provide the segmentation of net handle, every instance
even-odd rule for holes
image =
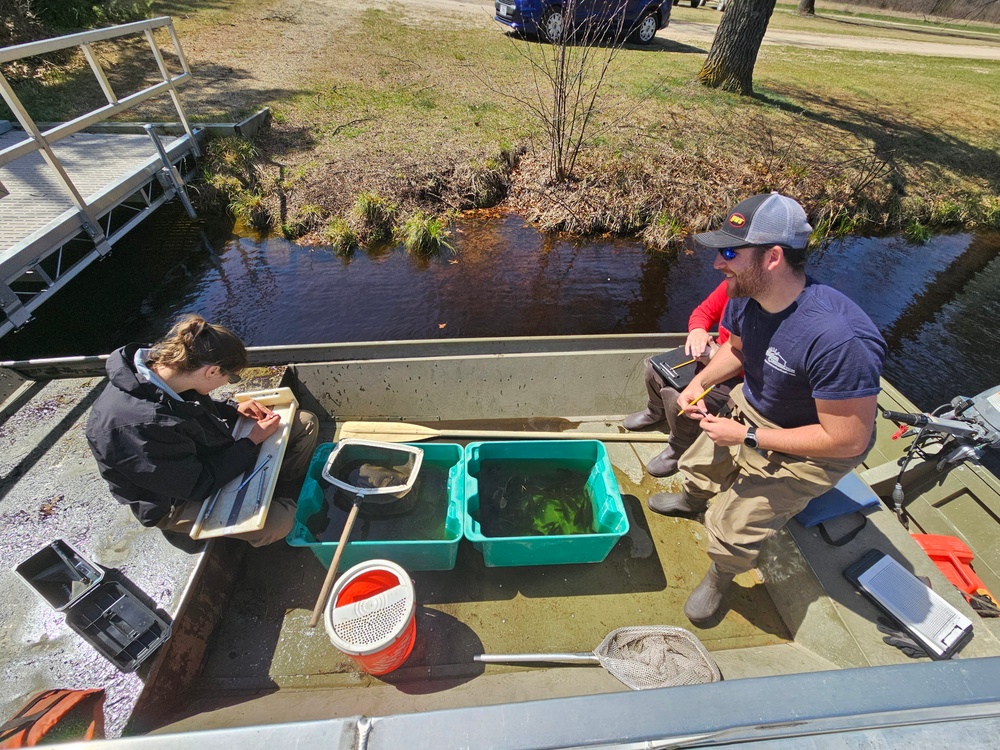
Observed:
[[[334,556],[323,583],[321,590],[314,607],[309,623],[309,628],[315,628],[322,616],[334,584],[340,561],[346,547],[348,539],[356,519],[360,506],[362,496],[358,495],[353,503],[335,552]]]
[[[546,662],[587,663],[600,663],[600,659],[595,654],[587,652],[580,652],[576,653],[555,653],[533,654],[483,654],[474,656],[474,661],[486,663],[513,663]]]

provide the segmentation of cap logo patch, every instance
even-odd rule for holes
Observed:
[[[734,213],[729,217],[728,221],[732,226],[737,227],[743,227],[746,223],[746,219],[742,214],[738,213]]]

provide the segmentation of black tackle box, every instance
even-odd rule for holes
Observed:
[[[132,672],[171,636],[171,626],[118,580],[105,580],[104,569],[90,561],[64,540],[58,538],[18,565],[16,571],[51,607],[66,614],[66,623],[123,672]]]

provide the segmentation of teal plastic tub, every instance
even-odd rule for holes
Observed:
[[[466,487],[465,537],[483,554],[485,565],[491,567],[592,563],[602,562],[620,538],[628,532],[629,526],[622,499],[605,446],[599,441],[585,440],[471,442],[465,449]]]
[[[398,517],[386,518],[366,514],[363,503],[340,563],[341,570],[371,559],[388,559],[411,571],[454,569],[458,547],[463,534],[465,473],[463,447],[456,444],[420,444],[425,456],[413,490],[397,502],[412,500],[411,495],[424,504]],[[327,569],[336,551],[348,512],[329,503],[329,496],[335,491],[322,477],[322,470],[335,444],[328,443],[319,445],[311,461],[299,498],[294,527],[285,539],[291,547],[308,547]],[[406,533],[421,529],[420,538],[407,538]]]

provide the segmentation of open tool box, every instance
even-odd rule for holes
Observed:
[[[82,637],[123,672],[132,672],[171,636],[171,626],[118,581],[105,580],[105,570],[89,560],[63,540],[57,539],[18,565],[16,571],[52,608],[65,613],[67,625]]]

